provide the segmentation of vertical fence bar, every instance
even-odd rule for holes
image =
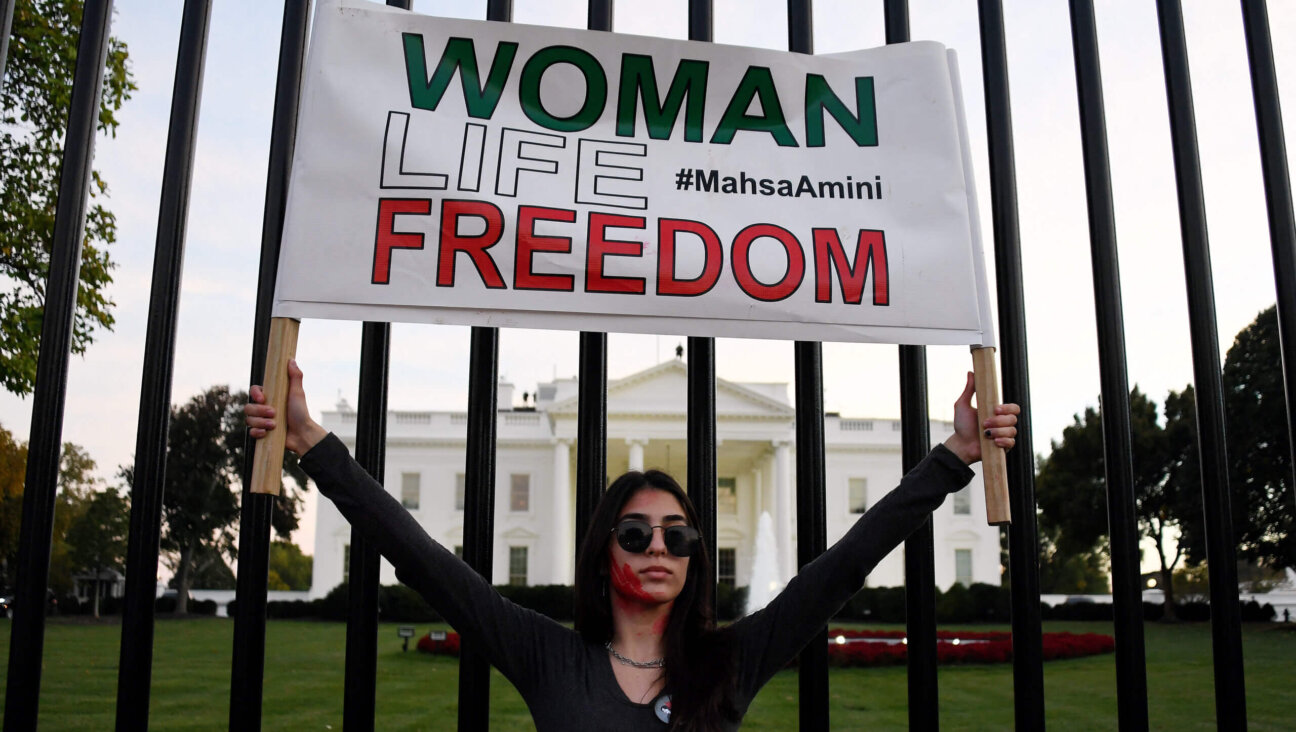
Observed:
[[[604,489],[606,480],[606,403],[607,359],[606,333],[580,332],[578,379],[577,466],[576,487],[576,542],[577,552],[582,544],[589,523]]]
[[[1277,308],[1288,419],[1289,450],[1292,457],[1292,469],[1296,472],[1296,223],[1293,219],[1293,205],[1278,90],[1267,11],[1265,0],[1245,0],[1241,3],[1260,147],[1277,296]],[[1293,480],[1293,498],[1296,498],[1296,479]]]
[[[471,343],[466,446],[464,531],[464,561],[488,580],[491,581],[493,561],[496,451],[498,347],[498,328],[473,327],[471,331]],[[459,730],[484,730],[489,728],[489,708],[490,668],[485,658],[474,647],[473,638],[464,639],[460,662],[459,685]]]
[[[688,36],[689,40],[713,42],[713,25],[714,21],[713,0],[689,0],[688,11]]]
[[[820,343],[797,341],[794,347],[796,410],[796,446],[797,556],[799,568],[804,566],[826,550],[824,421],[822,370],[822,349]],[[827,730],[829,726],[828,701],[827,630],[824,626],[801,653],[799,659],[799,728],[804,731]],[[813,10],[811,0],[787,0],[788,49],[796,53],[813,54]]]
[[[1127,362],[1123,326],[1123,311],[1100,67],[1092,0],[1072,0],[1070,8],[1086,183],[1100,367],[1105,476],[1107,488],[1116,647],[1118,716],[1121,730],[1139,730],[1148,728],[1144,636],[1139,562],[1138,531],[1134,489]]]
[[[576,508],[576,529],[575,546],[578,553],[584,539],[588,525],[605,487],[607,475],[606,454],[607,431],[606,427],[607,337],[605,333],[581,332],[579,340],[577,450]],[[610,31],[612,27],[613,11],[611,0],[588,0],[588,29]]]
[[[587,29],[594,30],[611,31],[613,26],[613,0],[589,0],[587,8]]]
[[[182,17],[165,158],[142,375],[126,564],[125,593],[123,597],[116,716],[116,730],[145,730],[148,726],[154,627],[154,615],[177,317],[198,116],[210,15],[210,0],[186,0]]]
[[[908,716],[910,729],[938,729],[939,717],[934,562],[934,526],[929,516],[918,529],[906,539],[904,547],[905,575],[908,697]],[[899,346],[902,429],[902,468],[906,473],[917,465],[930,450],[930,431],[925,347],[920,346]],[[887,0],[884,4],[884,23],[887,44],[910,41],[908,0]]]
[[[348,563],[348,607],[345,652],[343,727],[350,732],[371,732],[375,726],[378,628],[378,600],[381,564],[377,547],[352,527]],[[356,462],[379,483],[384,483],[390,338],[391,327],[389,323],[364,322],[362,332],[355,452]],[[407,10],[411,0],[387,0],[387,5]]]
[[[714,338],[690,337],[688,341],[687,470],[687,492],[697,511],[700,524],[699,529],[710,552],[715,556],[717,552],[716,492],[717,488],[716,410]]]
[[[821,343],[797,341],[795,347],[796,444],[797,558],[799,568],[807,565],[826,550],[826,537],[824,417]],[[826,626],[820,629],[799,656],[799,721],[801,731],[829,730],[828,654]]]
[[[492,580],[494,532],[498,359],[499,332],[496,328],[473,327],[471,331],[465,479],[464,532],[464,561],[488,581]],[[485,658],[475,650],[472,639],[464,639],[459,665],[458,726],[459,730],[483,730],[489,727],[490,668]],[[512,17],[512,0],[488,0],[487,20],[509,22]]]
[[[715,340],[707,337],[689,337],[688,342],[688,434],[687,438],[688,460],[688,493],[698,512],[703,538],[713,557],[717,554],[716,490],[717,484]],[[711,0],[689,0],[689,40],[712,42],[713,8]]]
[[[268,166],[249,384],[263,380],[267,355],[271,311],[293,150],[310,5],[309,0],[287,0],[284,5]],[[230,697],[229,728],[252,732],[260,729],[264,672],[266,604],[271,517],[276,496],[251,493],[251,474],[254,452],[252,439],[246,438],[244,478],[239,538],[239,567],[237,582]]]
[[[1158,0],[1157,7],[1170,120],[1186,278],[1196,397],[1196,414],[1207,545],[1217,719],[1219,729],[1238,730],[1247,727],[1236,560],[1230,499],[1221,366],[1204,198],[1202,189],[1188,59],[1180,3]]]
[[[4,74],[11,31],[13,14],[16,0],[0,0],[0,88],[3,87]]]
[[[986,110],[992,216],[1001,343],[1000,354],[1004,401],[1020,405],[1017,445],[1007,456],[1012,522],[1008,528],[1013,643],[1015,720],[1017,729],[1042,729],[1045,723],[1042,636],[1033,453],[1025,313],[1006,43],[1001,0],[980,0],[979,17]]]
[[[112,10],[112,0],[88,0],[84,7],[65,142],[45,298],[45,305],[31,420],[17,564],[17,582],[9,657],[4,719],[6,731],[36,729],[45,624],[46,597],[60,456],[66,385],[88,193]]]
[[[348,621],[347,626],[344,695],[344,728],[351,732],[373,730],[375,724],[378,615],[378,595],[380,580],[380,556],[376,546],[353,527],[351,531],[348,574]],[[384,483],[390,331],[389,323],[365,322],[362,328],[362,335],[355,454],[357,462],[379,483]]]

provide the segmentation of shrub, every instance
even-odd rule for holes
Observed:
[[[717,621],[730,621],[738,619],[744,615],[749,595],[749,587],[734,587],[722,584],[717,587],[715,606]]]
[[[455,656],[459,656],[460,650],[460,637],[458,633],[446,631],[444,640],[434,640],[430,633],[420,638],[416,646],[418,651],[426,653]]]
[[[907,645],[898,641],[905,637],[905,631],[856,631],[836,629],[829,631],[829,663],[836,666],[864,666],[893,665],[904,663],[907,658]],[[937,631],[937,659],[939,663],[1003,663],[1012,659],[1011,633],[1005,632],[960,631]],[[1045,660],[1065,659],[1114,651],[1114,638],[1099,634],[1044,633],[1043,638],[1043,656]],[[839,637],[848,642],[837,643]]]
[[[536,611],[556,621],[571,621],[574,617],[574,587],[567,585],[547,585],[525,586],[503,585],[495,588],[504,597],[523,607]]]

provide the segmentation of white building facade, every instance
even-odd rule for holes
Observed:
[[[498,399],[495,529],[492,580],[495,584],[572,584],[574,573],[574,532],[577,384],[575,378],[543,383],[517,407],[511,385],[500,383]],[[742,587],[750,583],[759,516],[767,511],[773,518],[779,582],[786,583],[796,569],[795,472],[795,412],[788,399],[787,384],[739,383],[717,379],[717,547],[714,558],[720,582]],[[433,538],[456,551],[462,546],[466,416],[463,412],[388,412],[385,487],[410,511]],[[611,479],[628,469],[662,468],[686,487],[687,366],[677,358],[607,385],[607,467]],[[901,478],[901,436],[899,420],[848,419],[831,413],[825,420],[827,532],[830,544],[843,535],[861,514],[895,486]],[[999,529],[986,525],[983,489],[979,475],[968,487],[951,497],[934,513],[935,580],[943,590],[956,582],[1000,584]],[[317,513],[312,597],[321,597],[345,579],[351,528],[329,501],[321,499]],[[902,546],[885,558],[867,579],[870,586],[898,586],[904,583]],[[344,402],[322,416],[322,424],[354,448],[356,415]],[[953,428],[949,422],[932,421],[932,445],[942,442]],[[396,583],[393,568],[383,560],[381,583]]]

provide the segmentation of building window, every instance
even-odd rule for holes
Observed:
[[[971,515],[972,511],[972,499],[970,487],[965,487],[955,493],[953,499],[953,511],[955,515]]]
[[[738,505],[736,485],[736,478],[732,477],[720,477],[717,481],[717,513],[722,514],[733,515],[737,513],[738,509]]]
[[[509,549],[509,568],[508,585],[523,586],[527,585],[527,547],[523,546],[511,546]]]
[[[957,549],[954,551],[955,569],[955,582],[966,587],[972,585],[972,551],[969,549]]]
[[[862,514],[868,509],[867,493],[867,479],[863,478],[850,478],[848,482],[849,500],[850,512],[854,514]]]
[[[511,481],[510,490],[510,511],[515,512],[529,512],[530,481],[530,474],[512,474],[510,477]]]
[[[463,511],[465,503],[466,483],[466,477],[464,473],[457,473],[455,476],[455,482],[454,507],[456,511]]]
[[[401,473],[401,505],[407,509],[415,510],[419,508],[420,490],[420,473]]]
[[[342,579],[342,583],[347,583],[349,580],[350,543],[343,545],[343,556]]]
[[[733,548],[719,548],[717,552],[717,576],[718,584],[722,585],[726,585],[732,588],[736,586],[736,550]]]

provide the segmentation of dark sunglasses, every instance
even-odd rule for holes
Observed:
[[[668,552],[676,557],[691,557],[697,549],[700,539],[699,530],[686,525],[653,526],[646,521],[631,519],[620,522],[612,529],[621,548],[630,553],[641,553],[646,551],[652,543],[654,529],[661,528],[663,532],[663,540]]]

